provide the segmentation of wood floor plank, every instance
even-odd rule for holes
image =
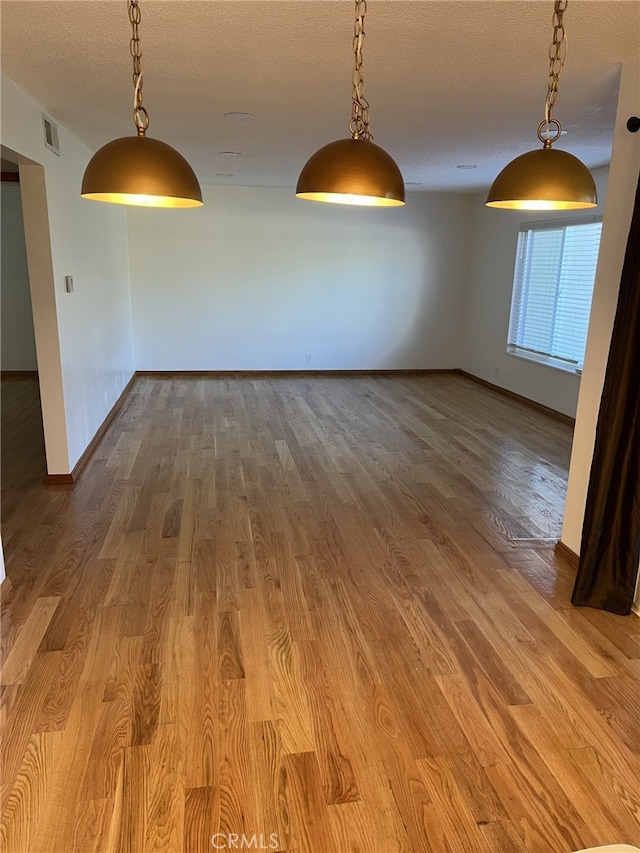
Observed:
[[[311,853],[318,850],[334,850],[336,846],[327,806],[323,795],[319,769],[313,752],[285,755],[283,764],[286,772],[286,783],[285,796],[291,816],[291,823],[296,845],[295,849],[301,853]]]
[[[369,696],[369,709],[372,735],[376,738],[395,803],[405,826],[412,850],[425,852],[434,849],[447,850],[446,831],[432,798],[423,780],[420,768],[411,755],[395,716],[395,711],[387,690],[383,685],[376,685],[371,688]]]
[[[287,628],[272,630],[267,639],[269,650],[269,661],[274,693],[274,709],[277,715],[279,728],[282,738],[284,752],[294,754],[313,751],[314,747],[312,722],[307,695],[301,675],[302,669],[298,647],[293,641]]]
[[[277,839],[279,849],[290,849],[295,843],[292,838],[291,813],[286,797],[286,770],[283,764],[283,757],[280,734],[276,725],[271,721],[249,723],[249,744],[251,764],[254,771],[254,798],[256,821],[256,830],[264,838],[268,838],[271,846],[273,838]]]
[[[121,699],[104,703],[100,709],[94,737],[82,786],[82,797],[88,808],[93,808],[92,804],[105,801],[114,801],[116,797],[118,782],[121,771],[125,747],[131,742],[130,729],[131,725],[127,709]]]
[[[85,775],[102,701],[102,684],[89,681],[78,690],[61,738],[56,738],[50,783],[47,795],[44,799],[41,816],[34,834],[31,849],[36,853],[57,853],[73,848],[81,800],[82,782]],[[58,732],[47,732],[42,736],[52,738]]]
[[[308,641],[300,645],[301,666],[312,719],[315,751],[322,780],[325,802],[329,805],[359,801],[361,799],[351,763],[347,753],[347,739],[340,725],[341,712],[335,705],[331,683],[322,662],[316,642]]]
[[[197,675],[191,708],[189,727],[188,753],[186,757],[186,784],[188,788],[215,787],[219,782],[217,749],[218,735],[218,682],[216,666],[217,654],[215,622],[215,603],[209,597],[200,596],[196,604],[193,629],[194,635],[194,647],[193,670]]]
[[[333,805],[328,811],[335,847],[335,853],[351,853],[354,849],[361,853],[387,853],[391,850],[397,851],[402,849],[398,841],[389,839],[384,832],[379,831],[377,818],[369,812],[362,800]]]
[[[247,686],[247,714],[249,722],[257,722],[277,719],[275,705],[273,681],[270,673],[269,652],[266,629],[267,620],[265,604],[260,591],[253,588],[242,591],[239,617],[241,641],[244,655],[244,667]]]
[[[183,844],[183,849],[193,851],[193,853],[209,853],[214,835],[212,818],[213,812],[214,793],[212,787],[190,788],[185,793],[184,837]]]
[[[520,828],[523,835],[526,850],[532,853],[544,853],[549,850],[568,851],[584,848],[586,843],[590,848],[597,843],[597,833],[591,830],[588,824],[567,805],[566,798],[561,797],[559,802],[553,794],[561,794],[561,790],[558,786],[552,794],[545,786],[545,779],[527,774],[514,764],[509,765],[495,765],[486,771],[506,808],[511,819]]]
[[[443,826],[446,842],[453,850],[458,849],[465,850],[470,849],[477,850],[477,853],[490,853],[491,849],[483,838],[478,836],[478,823],[471,812],[456,781],[455,775],[445,758],[437,757],[433,759],[421,759],[417,762],[420,769],[422,778],[435,806],[435,810]]]
[[[0,824],[0,833],[1,849],[10,853],[23,853],[34,849],[34,834],[44,808],[44,802],[51,788],[56,753],[62,738],[61,733],[49,734],[35,733],[31,739],[26,750],[22,766],[12,786],[10,794],[3,806]]]
[[[199,853],[218,845],[292,853],[560,853],[616,842],[640,846],[640,621],[571,606],[572,572],[551,548],[561,526],[572,430],[566,424],[455,375],[238,376],[139,377],[75,487],[45,487],[36,380],[20,381],[2,399],[2,532],[8,578],[0,591],[3,670],[0,680],[2,847],[11,853]]]
[[[179,850],[182,846],[185,833],[185,786],[184,763],[180,750],[180,745],[172,725],[158,726],[157,735],[149,749],[150,765],[156,771],[151,773],[152,782],[149,792],[147,830],[144,847],[144,851],[168,851]]]
[[[3,663],[0,673],[1,683],[7,685],[22,684],[27,674],[51,619],[60,601],[59,597],[37,598],[27,620],[19,631],[11,649]]]
[[[623,829],[628,820],[626,812],[620,822],[618,831],[619,835],[629,843],[638,845],[640,841],[640,835],[637,831],[637,824],[640,820],[640,798],[636,788],[632,787],[625,778],[625,767],[621,768],[618,756],[608,756],[593,747],[576,750],[572,750],[572,755],[575,761],[582,770],[593,782],[598,791],[613,789],[618,796],[611,799],[609,808],[614,810],[622,806],[632,817],[632,822],[627,829]]]
[[[453,676],[438,676],[435,680],[446,699],[480,763],[484,768],[499,763],[510,763],[510,758],[508,752],[500,741],[465,680],[461,675]]]
[[[536,750],[590,829],[595,833],[596,837],[615,837],[622,826],[626,835],[633,835],[636,830],[633,819],[622,803],[603,803],[600,798],[597,786],[592,778],[585,774],[582,767],[573,760],[574,756],[549,728],[543,716],[532,704],[528,706],[514,706],[510,710],[519,727]]]
[[[553,610],[539,594],[531,593],[521,597],[533,611],[547,624],[550,629],[560,640],[583,664],[592,675],[597,678],[604,678],[617,675],[620,670],[612,663],[601,649],[593,648],[590,643],[588,633],[575,631],[563,613]]]
[[[102,853],[108,849],[108,834],[113,805],[110,800],[91,800],[80,810],[75,830],[73,849],[85,851],[89,853]]]
[[[528,848],[525,847],[524,840],[516,825],[511,821],[497,821],[484,824],[480,827],[480,831],[494,853],[528,853]]]
[[[241,680],[229,680],[219,686],[219,698],[217,723],[218,733],[216,755],[218,766],[218,781],[214,791],[214,831],[228,837],[232,834],[249,836],[255,832],[256,820],[254,809],[255,797],[253,791],[256,781],[249,771],[250,752],[249,743],[249,733],[246,714],[245,682]]]
[[[3,727],[0,743],[3,791],[9,793],[22,763],[24,754],[32,735],[36,730],[36,725],[52,680],[58,670],[62,656],[61,652],[36,653],[23,683],[15,686],[21,688],[13,700],[11,709],[7,714],[7,720]]]

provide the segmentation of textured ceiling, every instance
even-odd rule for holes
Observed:
[[[151,116],[150,134],[177,147],[189,160],[203,183],[293,187],[302,164],[320,145],[347,135],[351,90],[353,5],[351,0],[206,0],[140,0],[145,104]],[[371,104],[371,122],[375,140],[396,159],[407,182],[416,182],[423,189],[475,189],[487,186],[511,157],[537,146],[536,128],[543,115],[553,3],[549,0],[412,0],[369,0],[364,51],[365,92]],[[133,133],[129,25],[124,0],[5,0],[1,4],[2,70],[93,150],[113,138]],[[594,168],[609,161],[620,64],[640,54],[640,0],[571,0],[565,18],[569,47],[556,114],[568,131],[561,144]],[[254,113],[252,121],[230,122],[222,116],[231,110]],[[241,157],[224,156],[223,151],[241,151]],[[477,169],[456,169],[459,164],[476,165]]]

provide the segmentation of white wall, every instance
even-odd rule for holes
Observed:
[[[466,268],[470,204],[470,196],[410,193],[406,207],[399,209],[368,209],[313,203],[296,199],[291,189],[204,187],[205,207],[193,211],[130,210],[129,231],[136,365],[139,370],[250,370],[452,368],[460,366],[461,291]]]
[[[1,345],[0,366],[3,371],[35,371],[37,367],[36,352],[28,274],[20,189],[19,184],[4,183],[0,189],[1,212],[0,219],[1,270],[0,274],[1,288],[1,305],[0,309],[1,325]]]
[[[640,166],[640,133],[632,134],[626,130],[626,121],[630,115],[640,115],[640,60],[623,65],[601,244],[577,414],[569,476],[562,540],[574,553],[579,553],[583,520],[600,403],[619,288]],[[635,602],[640,606],[640,589]]]
[[[518,232],[521,223],[539,220],[575,218],[577,212],[541,213],[493,209],[485,207],[486,193],[474,197],[472,228],[473,239],[470,271],[465,298],[466,313],[465,334],[466,347],[463,357],[463,369],[498,386],[514,392],[570,416],[575,417],[580,380],[577,374],[564,371],[506,353],[506,347]],[[594,171],[599,201],[598,209],[586,213],[601,215],[606,191],[608,169],[599,169]]]
[[[123,390],[134,369],[128,262],[126,211],[117,207],[88,201],[79,197],[83,171],[92,153],[63,127],[59,126],[61,153],[59,157],[44,147],[41,108],[11,81],[2,76],[1,143],[18,156],[20,168],[29,267],[49,473],[68,473],[74,466]],[[74,275],[75,293],[65,293],[65,275]]]

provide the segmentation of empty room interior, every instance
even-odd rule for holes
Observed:
[[[128,853],[268,850],[284,853],[640,853],[640,71],[640,0],[1,0],[1,239],[0,848],[8,853]]]

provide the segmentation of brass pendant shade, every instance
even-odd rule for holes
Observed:
[[[99,201],[118,204],[168,208],[184,208],[199,207],[203,204],[200,186],[192,169],[185,159],[172,147],[158,140],[146,137],[146,132],[149,126],[149,116],[143,104],[142,52],[139,38],[140,10],[138,0],[128,0],[128,14],[132,32],[129,46],[133,64],[134,106],[133,119],[137,132],[137,136],[119,138],[108,143],[98,150],[91,159],[84,173],[81,190],[81,197]]]
[[[593,177],[585,165],[571,153],[547,147],[525,153],[513,160],[502,170],[493,183],[489,192],[486,205],[495,208],[531,210],[560,210],[594,208],[597,204],[597,194]]]
[[[314,153],[303,167],[297,183],[296,196],[308,200],[351,205],[396,207],[405,204],[405,188],[401,172],[392,157],[372,141],[369,118],[369,104],[364,95],[364,85],[362,51],[365,33],[364,22],[368,0],[355,0],[355,17],[353,46],[355,63],[352,78],[353,87],[351,119],[349,123],[351,138],[340,139],[324,146]]]
[[[112,203],[167,208],[186,208],[203,206],[202,193],[196,177],[188,162],[172,147],[158,140],[141,135],[116,139],[106,144],[96,152],[88,164],[83,178],[81,194],[85,198]]]
[[[562,133],[562,126],[552,115],[557,102],[560,74],[565,64],[567,44],[564,16],[569,0],[554,0],[553,25],[553,37],[548,51],[549,65],[545,106],[545,117],[538,127],[537,136],[544,147],[526,153],[511,161],[500,173],[491,186],[486,203],[488,207],[523,210],[566,210],[592,208],[597,205],[597,194],[594,180],[587,167],[576,157],[567,152],[553,149],[551,145],[559,139]]]
[[[378,145],[367,139],[344,138],[326,145],[313,154],[301,171],[296,188],[296,196],[310,200],[335,203],[371,206],[399,206],[405,204],[405,189],[401,172],[392,157]]]

